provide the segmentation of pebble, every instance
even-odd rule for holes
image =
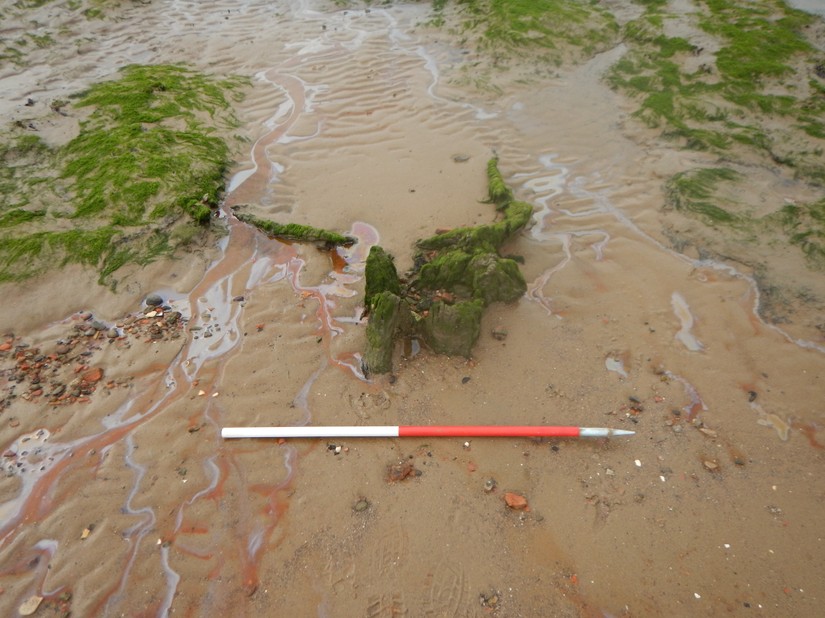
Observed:
[[[506,492],[504,495],[504,500],[507,506],[512,509],[517,510],[526,510],[528,507],[528,503],[527,499],[523,496],[519,494],[512,492]]]
[[[156,294],[152,294],[147,296],[144,303],[148,306],[159,306],[163,304],[163,298]]]
[[[387,474],[387,478],[389,482],[396,482],[401,481],[411,476],[418,476],[419,474],[410,461],[406,461],[398,464],[394,464],[388,467]]]
[[[117,338],[119,335],[117,328],[112,328],[108,330],[107,335],[108,338],[113,339]]]
[[[491,478],[490,478],[485,481],[484,486],[484,491],[488,493],[489,493],[495,490],[497,483],[495,479]]]
[[[67,353],[71,350],[71,346],[67,344],[63,343],[56,345],[55,351],[57,354],[62,355]]]
[[[40,605],[43,600],[43,597],[37,595],[33,595],[24,601],[18,609],[18,613],[22,616],[28,616],[32,615],[36,612]]]
[[[363,512],[369,508],[370,504],[366,499],[361,499],[356,502],[353,508],[354,512]]]

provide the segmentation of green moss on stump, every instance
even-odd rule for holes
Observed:
[[[471,301],[461,301],[454,304],[448,304],[442,301],[434,302],[425,318],[420,323],[420,330],[424,340],[433,351],[440,354],[470,357],[474,346],[480,334],[480,326],[484,307],[484,303],[478,299]]]
[[[291,223],[287,224],[281,224],[251,215],[235,212],[236,217],[241,221],[254,226],[273,237],[291,241],[321,243],[327,246],[341,245],[346,246],[354,244],[357,239],[334,232],[305,225]]]
[[[382,292],[388,291],[398,296],[401,296],[401,285],[392,256],[378,245],[371,247],[366,263],[365,270],[366,287],[365,292],[365,306],[370,307],[374,296]]]
[[[526,283],[517,263],[511,259],[488,253],[476,255],[469,265],[469,270],[472,274],[473,297],[482,301],[485,306],[495,302],[502,302],[506,303],[515,302],[525,294],[527,288]]]
[[[391,371],[395,336],[399,325],[401,312],[409,310],[399,296],[389,291],[385,290],[373,295],[370,307],[370,317],[366,331],[367,344],[364,355],[364,364],[370,372],[379,374]]]
[[[367,263],[365,304],[370,314],[364,363],[367,372],[380,373],[390,371],[395,336],[417,337],[436,353],[469,357],[479,336],[483,308],[494,302],[515,302],[526,292],[526,283],[516,261],[498,254],[500,247],[528,223],[532,215],[532,205],[514,200],[497,167],[497,159],[492,158],[487,165],[488,194],[501,218],[492,224],[457,229],[419,241],[415,258],[416,268],[408,275],[405,286],[399,281],[391,257],[381,247],[372,247]]]
[[[503,179],[497,165],[497,158],[493,158],[488,161],[487,167],[488,183],[488,193],[490,201],[498,206],[504,205],[513,200],[512,192]]]

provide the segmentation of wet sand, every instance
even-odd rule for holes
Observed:
[[[824,596],[821,528],[825,344],[812,310],[777,326],[759,318],[760,293],[748,268],[673,250],[673,234],[698,224],[661,210],[665,178],[703,163],[703,154],[677,150],[628,118],[632,104],[606,88],[599,77],[623,52],[621,46],[582,65],[524,85],[503,75],[505,94],[494,97],[461,87],[451,79],[467,57],[442,32],[425,28],[428,4],[342,11],[311,3],[170,3],[123,6],[121,19],[73,24],[92,39],[81,53],[52,48],[41,66],[2,81],[16,89],[2,111],[13,118],[27,95],[46,100],[106,77],[127,62],[193,61],[198,69],[253,78],[246,98],[237,109],[249,147],[240,149],[222,219],[228,230],[218,247],[128,274],[118,295],[94,285],[95,275],[77,270],[2,290],[0,332],[15,333],[1,367],[20,367],[20,351],[55,354],[58,340],[76,340],[60,372],[105,370],[89,400],[58,405],[18,397],[0,415],[5,475],[0,484],[0,607],[10,616],[32,595],[46,597],[36,615],[56,615],[61,595],[70,593],[72,615],[565,616],[817,616]],[[363,265],[370,246],[378,243],[394,255],[400,271],[410,267],[413,242],[440,229],[492,221],[494,210],[486,203],[485,161],[494,153],[517,197],[535,205],[534,222],[504,252],[522,255],[529,291],[517,304],[489,308],[472,360],[441,357],[409,347],[397,351],[394,375],[366,379],[361,372]],[[222,441],[221,426],[317,424],[567,424],[635,429],[635,437],[609,440],[400,440]],[[230,216],[237,205],[256,215],[351,233],[360,242],[337,256],[268,239]],[[160,293],[185,325],[152,340],[141,301],[150,293]],[[754,173],[754,198],[808,199],[811,190],[786,178]],[[77,334],[83,311],[118,331],[118,338]],[[815,290],[823,288],[822,276],[788,263],[787,272]],[[415,471],[405,480],[388,482],[388,467],[406,461]],[[525,495],[529,511],[508,509],[504,492]],[[59,20],[60,2],[41,10]],[[5,395],[13,381],[7,371],[0,380]]]

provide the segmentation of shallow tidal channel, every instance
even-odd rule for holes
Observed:
[[[825,343],[810,331],[766,323],[759,315],[760,292],[752,274],[729,263],[676,252],[662,231],[663,179],[705,159],[657,141],[629,120],[629,103],[604,85],[601,76],[626,51],[620,46],[582,65],[511,86],[495,96],[467,87],[458,78],[471,53],[427,22],[430,7],[424,3],[344,11],[319,2],[174,2],[124,8],[123,19],[99,27],[96,50],[40,70],[47,92],[108,76],[120,63],[188,60],[203,71],[248,76],[252,84],[237,110],[244,138],[218,219],[226,232],[205,262],[185,257],[132,276],[120,293],[21,288],[20,297],[49,306],[18,328],[13,294],[0,301],[5,338],[3,369],[47,361],[98,386],[65,406],[18,399],[0,416],[4,477],[0,483],[0,609],[12,616],[40,596],[38,615],[70,607],[75,616],[165,615],[472,616],[585,616],[732,615],[815,615],[825,593],[819,577],[825,559],[819,527]],[[442,229],[492,222],[496,213],[486,198],[486,162],[493,154],[517,198],[535,205],[532,223],[506,250],[521,257],[529,292],[516,303],[489,308],[472,359],[439,357],[412,344],[398,347],[392,375],[364,376],[363,269],[370,246],[379,244],[394,256],[400,272],[412,267],[413,243]],[[300,425],[551,424],[632,429],[636,436],[610,440],[410,439],[223,441],[222,426]],[[233,208],[264,218],[331,229],[358,238],[355,246],[329,251],[274,240],[234,218]],[[507,494],[525,497],[526,506],[508,507]],[[14,81],[23,98],[34,76]],[[159,308],[144,305],[150,293],[164,299]],[[4,370],[0,384],[7,391],[15,374]],[[72,341],[71,352],[58,353],[57,341]],[[35,347],[47,360],[28,363]],[[92,319],[106,327],[85,335]]]

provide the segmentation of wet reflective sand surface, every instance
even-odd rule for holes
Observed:
[[[32,595],[45,597],[42,613],[70,592],[72,615],[564,616],[816,615],[823,599],[822,490],[825,341],[804,306],[799,319],[775,326],[759,317],[760,292],[750,271],[673,249],[665,225],[692,225],[661,213],[663,179],[704,157],[665,146],[628,120],[628,104],[599,79],[623,48],[526,85],[515,81],[494,98],[450,82],[450,69],[463,54],[426,26],[427,4],[344,11],[310,3],[167,2],[124,8],[123,19],[94,25],[95,49],[36,74],[5,78],[21,93],[80,88],[130,62],[191,62],[200,70],[251,77],[246,99],[236,109],[247,146],[240,150],[221,217],[227,233],[206,253],[134,273],[119,294],[62,281],[6,288],[2,304],[4,392],[37,362],[78,375],[100,366],[105,372],[87,401],[14,400],[0,416],[4,476],[0,482],[0,607],[10,616]],[[517,304],[489,308],[472,359],[438,357],[411,345],[399,346],[393,376],[364,377],[363,268],[370,246],[379,244],[395,256],[399,271],[411,268],[413,242],[444,228],[490,222],[496,215],[486,196],[486,161],[494,154],[515,195],[536,207],[532,225],[505,249],[521,257],[529,291]],[[563,424],[633,429],[636,436],[606,441],[478,439],[222,441],[223,427],[309,424]],[[331,253],[271,239],[234,219],[233,206],[260,217],[336,230],[358,238],[356,245]],[[804,188],[778,178],[757,189],[790,199],[807,197]],[[84,309],[119,337],[78,335]],[[528,510],[510,510],[502,497],[510,491],[527,497]],[[167,302],[149,318],[142,300],[156,292]],[[388,468],[403,462],[411,473],[391,483]],[[816,291],[823,286],[820,273],[801,274]],[[68,356],[57,351],[58,341],[77,340]],[[180,313],[178,330],[162,320]]]

